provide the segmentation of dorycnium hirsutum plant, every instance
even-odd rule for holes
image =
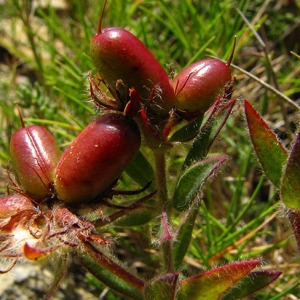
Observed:
[[[49,257],[56,258],[58,267],[54,282],[45,298],[51,298],[65,274],[70,253],[76,253],[82,265],[108,287],[127,299],[187,299],[236,299],[243,298],[267,286],[279,276],[280,272],[253,270],[260,264],[259,260],[240,261],[209,270],[192,277],[186,277],[182,270],[183,259],[188,250],[201,202],[197,197],[206,180],[219,171],[228,158],[225,154],[209,155],[209,149],[235,107],[236,101],[232,96],[235,80],[230,68],[233,52],[227,63],[214,59],[205,59],[191,64],[172,79],[154,56],[139,39],[125,29],[116,27],[102,28],[102,20],[105,8],[104,2],[97,33],[91,38],[90,48],[92,60],[97,74],[89,73],[91,99],[100,112],[100,116],[89,124],[62,154],[53,136],[46,128],[37,125],[26,127],[21,116],[22,127],[11,136],[11,148],[12,167],[9,173],[9,186],[7,195],[0,199],[0,254],[7,267],[0,272],[9,272],[17,262],[25,259],[33,261],[45,260]],[[290,220],[298,238],[299,208],[299,193],[294,186],[300,183],[297,169],[299,158],[299,137],[290,154],[269,131],[259,116],[245,100],[245,111],[252,141],[265,171],[275,185],[281,187],[281,194],[290,211]],[[153,230],[153,240],[161,253],[160,269],[153,278],[144,278],[126,267],[111,253],[115,241],[108,232],[108,228],[144,226],[148,224]],[[188,141],[189,149],[174,185],[170,185],[166,169],[166,163],[170,149]],[[122,191],[117,188],[119,179],[129,166],[131,179],[140,187],[135,190]],[[153,152],[154,161],[153,166],[143,154],[143,149]],[[272,168],[274,158],[278,161],[278,170]],[[126,195],[136,195],[134,200],[126,200]],[[175,227],[174,219],[179,216],[181,222]],[[269,151],[274,153],[273,158],[264,154]]]

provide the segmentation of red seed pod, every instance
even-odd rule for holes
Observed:
[[[13,166],[17,177],[21,185],[26,192],[36,199],[42,199],[50,195],[52,189],[56,166],[61,156],[61,152],[57,145],[55,140],[48,130],[40,126],[35,125],[27,127],[26,128],[22,121],[23,127],[15,132],[12,136],[10,143],[10,150]]]
[[[173,79],[173,86],[176,94],[175,107],[179,110],[191,113],[203,113],[216,101],[217,97],[222,91],[226,83],[231,80],[231,72],[228,65],[216,59],[206,59],[196,62],[183,70]]]
[[[168,75],[153,55],[139,39],[129,32],[124,29],[116,27],[101,29],[102,14],[101,16],[98,31],[91,39],[90,48],[91,56],[93,63],[103,80],[111,90],[115,90],[117,81],[122,83],[118,85],[118,91],[123,98],[127,99],[129,94],[129,89],[134,88],[140,93],[143,103],[158,115],[166,115],[173,106],[175,97],[175,94]]]
[[[13,195],[9,195],[2,198],[0,198],[0,219],[3,218],[7,218],[26,210],[34,209],[34,205],[31,200],[31,199],[23,195],[17,194],[11,194]]]
[[[127,118],[120,114],[115,113],[111,113],[102,116],[88,125],[68,148],[62,157],[56,169],[55,188],[58,196],[61,200],[71,204],[85,203],[89,202],[101,194],[113,184],[128,165],[132,161],[139,151],[141,140],[139,129],[135,121]]]

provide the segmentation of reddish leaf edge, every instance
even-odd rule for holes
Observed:
[[[210,276],[212,274],[223,271],[229,270],[233,268],[238,268],[236,269],[248,267],[249,269],[249,274],[252,268],[253,269],[258,266],[261,262],[260,260],[250,260],[248,261],[237,262],[229,264],[216,268],[210,270],[206,272],[200,274],[194,277],[183,280],[180,284],[183,285],[187,284],[192,281],[193,281],[202,277]]]

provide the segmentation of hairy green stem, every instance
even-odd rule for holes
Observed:
[[[155,162],[155,171],[156,179],[157,191],[160,208],[162,211],[166,205],[168,201],[167,189],[166,178],[166,172],[165,155],[165,151],[156,151],[154,152]]]
[[[159,208],[162,214],[165,211],[169,220],[168,205],[169,203],[167,185],[166,174],[165,151],[160,151],[154,151],[155,163],[155,168],[156,180]],[[163,241],[162,245],[163,263],[164,272],[169,273],[174,272],[174,267],[172,251],[172,240],[168,239]]]

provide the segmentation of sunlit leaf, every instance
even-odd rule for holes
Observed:
[[[246,297],[266,287],[280,276],[282,272],[278,272],[261,270],[259,271],[254,271],[244,277],[231,287],[229,291],[225,295],[221,297],[221,300],[234,300]]]
[[[178,298],[180,300],[218,300],[226,291],[230,289],[233,284],[245,276],[253,270],[261,261],[255,260],[239,262],[217,268],[204,273],[196,277],[190,278],[182,282],[181,283],[181,292]]]
[[[254,149],[264,172],[269,179],[274,185],[278,187],[280,183],[281,173],[288,154],[287,151],[270,128],[254,108],[250,104],[247,100],[244,101],[245,111],[246,117],[250,135]]]

